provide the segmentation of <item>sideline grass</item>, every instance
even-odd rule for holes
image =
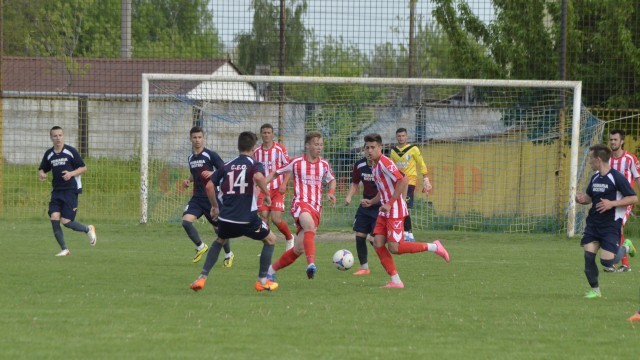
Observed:
[[[380,289],[388,279],[370,247],[371,275],[363,278],[333,269],[330,260],[333,252],[341,247],[356,251],[350,232],[331,234],[337,241],[319,241],[317,246],[319,271],[315,280],[306,280],[304,258],[279,273],[280,289],[274,293],[255,293],[253,287],[261,244],[244,238],[231,242],[236,259],[232,269],[223,269],[219,260],[205,289],[197,294],[188,289],[203,264],[191,265],[192,247],[180,226],[123,224],[98,226],[98,245],[91,249],[84,235],[63,229],[72,255],[66,258],[53,257],[58,250],[47,220],[27,222],[0,221],[2,278],[0,285],[0,359],[116,359],[214,358],[219,359],[241,359],[258,356],[264,359],[388,359],[393,357],[405,359],[598,359],[633,358],[640,326],[624,321],[637,309],[640,263],[633,258],[634,272],[623,274],[601,274],[602,299],[586,300],[581,297],[587,287],[582,270],[582,254],[576,239],[546,235],[455,233],[428,234],[442,238],[453,259],[448,265],[431,253],[394,257],[406,286],[403,290]],[[281,241],[276,250],[276,257],[284,250]],[[207,233],[207,226],[200,226],[201,235]]]

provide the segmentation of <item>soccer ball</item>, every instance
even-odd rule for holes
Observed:
[[[352,253],[345,249],[341,249],[336,252],[333,256],[333,264],[338,270],[345,271],[349,269],[353,266],[354,262],[354,258]]]

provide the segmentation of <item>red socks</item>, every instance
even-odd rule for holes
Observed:
[[[285,240],[289,240],[293,238],[286,221],[282,220],[279,224],[276,225],[279,231],[285,236]]]
[[[315,235],[315,231],[304,231],[304,236],[303,240],[304,250],[306,255],[307,263],[310,264],[315,262],[315,244],[314,239]]]
[[[387,246],[383,246],[379,248],[374,248],[379,257],[382,265],[388,274],[388,275],[392,276],[397,274],[397,272],[394,261],[391,254],[386,247]]]
[[[398,245],[398,254],[415,253],[427,251],[427,243],[401,241]]]
[[[300,256],[294,252],[294,248],[291,248],[283,253],[279,259],[274,263],[272,265],[273,269],[276,271],[283,268],[288,266],[294,262]]]

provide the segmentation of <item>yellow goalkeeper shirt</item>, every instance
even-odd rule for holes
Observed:
[[[416,145],[406,144],[401,147],[397,146],[392,148],[390,154],[390,159],[395,163],[399,170],[403,172],[407,177],[409,185],[417,185],[417,168],[419,167],[420,172],[424,177],[427,173],[427,168],[420,151]]]

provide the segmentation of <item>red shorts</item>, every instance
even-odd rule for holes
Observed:
[[[284,200],[285,196],[277,189],[270,189],[269,192],[271,199],[271,205],[267,206],[263,204],[264,194],[262,191],[260,191],[257,199],[258,211],[262,212],[263,211],[275,211],[284,212],[285,207],[284,206]]]
[[[388,242],[398,242],[404,241],[404,218],[387,218],[379,215],[377,218],[373,233],[376,235],[385,235]]]
[[[300,214],[304,213],[304,212],[308,213],[312,216],[316,229],[319,226],[321,213],[317,211],[311,206],[305,203],[296,203],[292,205],[290,212],[295,221],[296,227],[296,233],[299,233],[302,229],[301,224],[300,226],[299,220]]]

